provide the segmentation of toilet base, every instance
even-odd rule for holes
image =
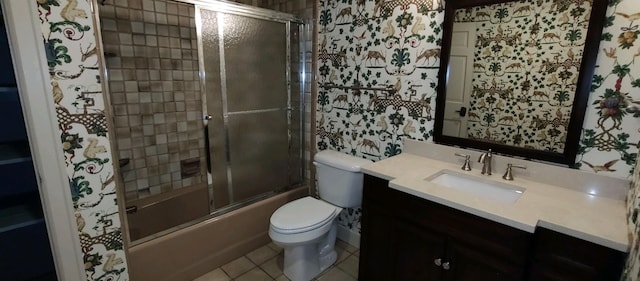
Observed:
[[[292,281],[309,281],[335,263],[337,259],[337,254],[334,247],[337,233],[337,222],[334,221],[330,230],[325,237],[320,240],[313,243],[284,248],[284,258],[283,273]]]

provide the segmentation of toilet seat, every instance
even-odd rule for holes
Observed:
[[[271,229],[282,234],[293,234],[307,232],[321,227],[331,222],[340,212],[341,208],[332,205],[323,201],[310,197],[305,197],[300,199],[287,203],[275,211],[270,218]]]

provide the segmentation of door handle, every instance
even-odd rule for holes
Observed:
[[[461,109],[454,111],[458,113],[460,117],[465,117],[465,116],[467,112],[467,108],[465,107],[463,107],[459,108]]]

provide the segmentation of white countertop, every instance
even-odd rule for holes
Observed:
[[[427,158],[408,153],[404,153],[363,167],[363,173],[390,180],[389,186],[395,189],[519,229],[533,233],[537,225],[624,252],[628,252],[629,242],[625,202],[620,200],[596,196],[570,189],[537,182],[518,177],[514,170],[515,180],[507,183],[527,189],[515,203],[506,203],[449,188],[424,180],[426,178],[444,169],[500,182],[508,182],[502,179],[502,171],[496,172],[491,176],[483,176],[477,168],[468,172],[461,170],[460,165]]]

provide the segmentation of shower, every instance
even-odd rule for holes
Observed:
[[[114,122],[115,145],[119,162],[120,181],[124,191],[130,242],[143,242],[217,215],[231,211],[305,184],[303,97],[305,78],[304,23],[294,16],[269,10],[215,1],[134,0],[111,4],[107,0],[99,8],[101,31],[105,54],[107,83]]]

